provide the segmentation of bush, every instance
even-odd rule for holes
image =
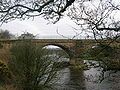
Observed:
[[[1,61],[0,62],[0,84],[3,85],[7,83],[8,83],[9,80],[11,76],[7,66]]]
[[[55,67],[58,67],[58,64],[55,63],[54,60],[50,60],[49,55],[46,54],[50,53],[45,51],[47,51],[46,49],[41,47],[34,44],[33,45],[31,41],[21,41],[23,42],[19,42],[13,45],[12,50],[11,48],[12,57],[9,63],[9,65],[8,65],[12,73],[13,77],[13,81],[15,85],[16,86],[20,89],[25,90],[40,90],[48,88],[53,82],[52,82],[53,80],[56,76],[58,70],[59,69]]]
[[[107,45],[103,44],[101,44],[99,45],[94,48],[92,48],[87,51],[85,55],[89,58],[100,60],[108,57],[109,58],[111,58],[115,56],[113,55],[115,52],[115,50],[111,47]]]

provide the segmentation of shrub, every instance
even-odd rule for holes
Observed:
[[[115,50],[111,47],[107,45],[103,44],[101,44],[99,45],[94,48],[89,49],[86,53],[86,56],[88,56],[88,58],[96,59],[98,60],[101,59],[99,60],[106,58],[106,57],[111,58],[115,56],[113,55],[115,52]]]
[[[0,62],[0,84],[3,85],[7,83],[8,83],[9,80],[11,76],[7,66],[1,61]]]
[[[59,69],[55,67],[58,67],[58,64],[53,61],[55,60],[52,60],[48,57],[50,56],[46,54],[50,53],[45,51],[47,51],[46,49],[41,47],[34,44],[33,45],[31,41],[23,41],[21,42],[17,42],[17,43],[13,45],[12,50],[11,48],[12,57],[9,63],[9,67],[12,73],[13,77],[13,82],[15,85],[16,86],[20,89],[25,90],[40,90],[48,88],[53,82],[52,82],[53,80],[56,76],[58,70]]]

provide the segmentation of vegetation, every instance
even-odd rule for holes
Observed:
[[[102,61],[102,64],[99,66],[101,66],[105,69],[107,70],[116,69],[116,70],[120,69],[120,61],[119,56],[120,52],[120,48],[115,47],[111,47],[108,45],[103,44],[99,44],[99,45],[95,47],[90,49],[86,52],[85,51],[84,59],[96,60],[101,61]]]
[[[7,30],[2,30],[1,28],[0,33],[0,39],[10,39],[12,37],[10,36],[14,36]]]
[[[117,68],[120,68],[120,62],[119,58],[120,54],[120,50],[115,47],[111,47],[107,45],[104,45],[96,39],[101,39],[101,41],[105,39],[110,39],[112,44],[113,40],[119,40],[120,36],[120,18],[118,17],[120,13],[120,1],[118,0],[3,0],[1,1],[0,2],[0,24],[11,21],[12,20],[19,19],[23,19],[21,20],[32,18],[30,17],[42,16],[46,19],[51,20],[54,24],[57,20],[58,22],[62,16],[67,14],[80,28],[73,31],[77,34],[73,38],[83,33],[87,35],[87,38],[95,38],[95,40],[99,43],[100,43],[97,48],[93,48],[89,50],[85,56],[85,57],[93,59],[101,60],[103,63],[103,67],[108,68],[106,69],[113,67],[116,69],[116,62],[117,64]],[[21,88],[25,90],[32,90],[43,89],[50,85],[53,78],[56,75],[57,71],[56,65],[57,67],[58,65],[52,61],[49,57],[45,55],[46,51],[47,50],[40,48],[42,47],[36,47],[30,43],[26,43],[24,41],[21,45],[21,42],[18,46],[17,44],[13,47],[11,51],[12,53],[12,57],[8,66],[12,74],[13,78],[13,83],[14,83],[16,87]],[[1,32],[0,37],[2,39],[9,39],[9,32],[5,31],[6,32]],[[67,10],[66,14],[64,12]]]
[[[1,61],[0,62],[0,85],[4,85],[4,84],[9,82],[9,80],[11,77],[10,73],[8,69],[7,65],[4,65],[6,64]]]
[[[24,32],[26,33],[22,34],[17,38],[20,39],[35,39],[35,36],[32,34],[28,32]]]
[[[47,19],[55,23],[57,21],[59,21],[62,16],[66,15],[76,22],[76,24],[80,26],[80,33],[76,28],[76,36],[78,36],[82,33],[81,31],[83,31],[83,33],[86,33],[87,37],[91,37],[91,36],[92,35],[92,37],[96,38],[96,37],[99,38],[119,38],[119,34],[120,28],[119,24],[120,20],[118,17],[120,12],[120,6],[119,8],[120,2],[117,0],[118,1],[114,0],[79,0],[2,0],[0,3],[0,21],[1,23],[8,22],[12,20],[19,19],[23,19],[21,20],[32,18],[30,17],[42,16],[46,19]],[[88,33],[94,33],[93,34],[89,35],[91,34]],[[63,12],[67,11],[66,12],[66,13]]]
[[[11,20],[13,20],[17,18],[18,19],[24,19],[36,16],[40,16],[41,15],[45,17],[45,19],[49,19],[48,18],[53,20],[54,21],[59,20],[62,15],[63,11],[64,13],[68,7],[72,5],[73,2],[74,4],[75,0],[54,0],[56,1],[52,0],[34,0],[36,1],[32,0],[11,0],[7,1],[9,0],[3,0],[5,1],[1,1],[0,4],[0,22],[7,22]]]
[[[86,52],[87,56],[87,57],[91,57],[93,59],[101,59],[105,57],[112,57],[112,56],[114,52],[113,48],[107,45],[103,44],[100,44],[96,46],[92,48],[91,48]]]
[[[2,63],[0,63],[0,77],[2,81],[0,82],[4,82],[5,85],[7,83],[3,81],[6,81],[8,77],[9,80],[10,78],[10,83],[15,87],[13,88],[17,88],[16,90],[48,90],[52,89],[52,86],[53,84],[56,80],[56,76],[60,68],[57,67],[60,67],[58,62],[57,64],[55,61],[56,58],[55,57],[51,59],[48,54],[49,53],[50,55],[50,52],[44,48],[40,47],[42,46],[37,46],[34,44],[32,44],[30,40],[24,41],[26,40],[19,42],[15,43],[11,49],[11,58],[8,63],[8,67]],[[11,73],[8,73],[9,72]]]

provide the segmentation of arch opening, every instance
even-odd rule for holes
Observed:
[[[51,59],[52,58],[56,58],[57,62],[69,62],[70,58],[69,53],[67,48],[63,46],[54,44],[46,44],[48,45],[44,45],[43,48],[44,48],[50,53],[48,53]]]

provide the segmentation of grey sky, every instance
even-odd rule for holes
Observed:
[[[20,21],[21,20],[15,20],[6,24],[5,22],[0,28],[9,30],[12,33],[16,35],[20,35],[21,33],[28,32],[33,33],[35,35],[40,36],[38,37],[47,36],[49,38],[53,36],[57,38],[56,36],[57,36],[61,37],[60,36],[59,34],[58,36],[57,29],[58,31],[61,35],[67,36],[65,37],[70,36],[71,36],[71,37],[76,35],[82,31],[78,30],[74,30],[73,27],[77,29],[77,28],[80,29],[80,27],[78,26],[71,20],[67,17],[65,17],[59,21],[55,24],[48,24],[47,25],[48,21],[43,19],[44,18],[39,17],[35,17],[35,18],[33,21],[32,19]],[[88,31],[85,29],[83,33],[78,36],[80,38],[84,38],[82,37],[87,36],[87,34],[84,34]],[[118,16],[120,16],[115,12],[111,14],[117,19],[115,20],[118,20]],[[90,6],[92,9],[92,5],[88,2],[87,2],[84,4],[88,6],[85,6],[89,8]],[[91,2],[95,3],[94,4],[93,7],[94,5],[99,6],[96,4],[100,4],[98,2],[96,3],[97,0]],[[117,3],[120,0],[116,0]],[[81,22],[80,19],[79,21]],[[95,8],[94,6],[93,8]],[[89,34],[90,36],[90,33]]]
[[[44,19],[40,17],[36,17],[34,20],[30,19],[21,21],[19,20],[15,20],[8,23],[4,23],[1,27],[2,29],[6,29],[10,31],[12,33],[16,35],[20,35],[21,33],[28,32],[35,34],[33,35],[42,36],[47,36],[49,38],[51,36],[53,36],[57,38],[56,36],[60,37],[60,35],[58,35],[57,31],[57,29],[59,33],[65,36],[72,36],[76,35],[76,33],[73,28],[73,27],[75,28],[79,28],[74,22],[67,17],[65,17],[55,24],[51,24],[46,20],[44,20]]]

